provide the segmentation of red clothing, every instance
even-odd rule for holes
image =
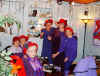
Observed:
[[[12,65],[14,65],[12,70],[15,70],[16,68],[17,72],[17,76],[26,76],[26,73],[24,68],[24,64],[22,60],[19,56],[13,55],[11,56],[12,60],[11,61]],[[14,68],[14,66],[15,66],[15,67]],[[21,68],[18,68],[19,67]]]

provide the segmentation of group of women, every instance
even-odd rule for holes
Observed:
[[[11,55],[10,56],[12,60],[9,62],[12,64],[12,68],[11,72],[13,75],[22,76],[44,76],[43,67],[42,69],[42,64],[40,62],[39,58],[37,56],[38,45],[36,43],[30,42],[28,41],[28,37],[24,35],[20,35],[22,36],[16,36],[14,37],[12,43],[13,41],[13,44],[11,48],[8,50],[11,51]]]
[[[49,63],[52,64],[59,66],[61,66],[61,67],[65,69],[63,70],[62,69],[62,74],[63,76],[63,71],[64,71],[64,75],[67,76],[68,76],[69,70],[72,63],[75,59],[77,55],[77,38],[78,37],[74,36],[74,32],[72,28],[68,26],[67,25],[67,20],[63,19],[61,19],[56,23],[57,27],[58,28],[54,28],[52,27],[53,21],[52,19],[47,19],[49,20],[46,20],[44,24],[45,28],[43,29],[42,30],[40,36],[42,39],[43,37],[43,47],[41,56],[44,57],[48,57]]]
[[[55,28],[51,25],[53,25],[53,20],[51,19],[47,19],[49,20],[46,20],[44,24],[45,28],[44,27],[41,31],[40,38],[43,38],[43,46],[42,50],[41,57],[48,57],[48,60],[49,64],[53,64],[59,66],[60,66],[65,69],[63,70],[62,68],[62,76],[68,76],[69,70],[72,63],[75,59],[77,55],[77,38],[78,37],[74,36],[74,32],[72,28],[68,26],[67,25],[67,20],[61,19],[56,23],[57,28]],[[19,56],[20,57],[22,61],[20,64],[19,62],[17,63],[22,65],[21,66],[24,66],[23,69],[20,69],[18,74],[20,74],[17,76],[41,76],[45,75],[43,73],[42,66],[39,60],[36,55],[38,47],[39,46],[35,43],[30,42],[28,41],[28,37],[23,35],[19,36],[17,36],[13,38],[13,45],[10,49],[10,52],[11,50],[13,55],[11,56],[14,60],[18,58]],[[15,61],[12,62],[15,63]],[[18,57],[16,57],[17,55]],[[23,65],[22,64],[23,61]]]

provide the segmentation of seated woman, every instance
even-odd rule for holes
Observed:
[[[70,68],[70,67],[72,63],[75,59],[77,55],[77,40],[73,35],[74,33],[72,28],[68,27],[66,27],[65,30],[65,35],[61,40],[61,44],[59,49],[57,53],[55,54],[53,54],[53,58],[54,58],[60,54],[62,52],[64,52],[64,58],[65,56],[64,61],[64,68],[65,76],[69,76],[68,75]]]
[[[8,50],[11,51],[13,55],[14,54],[20,56],[22,56],[22,50],[19,46],[19,38],[20,37],[17,36],[13,37],[13,42],[12,40],[13,44],[12,47]]]
[[[43,69],[42,69],[42,66],[39,59],[36,55],[37,55],[38,45],[35,43],[30,42],[28,43],[28,47],[23,50],[26,51],[26,55],[27,55],[27,57],[23,57],[24,65],[26,71],[26,76],[44,76],[44,74],[43,71],[42,71]],[[27,51],[26,50],[27,50]]]

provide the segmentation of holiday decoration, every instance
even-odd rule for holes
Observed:
[[[100,19],[97,19],[95,22],[95,27],[96,27],[93,34],[94,44],[96,45],[100,45]]]
[[[16,27],[17,29],[16,30],[19,32],[20,29],[21,27],[21,23],[17,21],[17,20],[9,16],[0,16],[0,32],[5,32],[8,33],[8,30],[7,29],[11,29],[9,30],[10,34],[13,34],[11,32],[13,28],[15,28]],[[17,24],[14,26],[14,24]],[[14,27],[13,27],[14,26]],[[11,28],[12,28],[12,29]]]
[[[11,52],[10,51],[2,50],[4,51],[0,51],[0,76],[12,76],[10,72],[11,72],[12,66],[9,62],[11,59],[9,55],[11,55]]]

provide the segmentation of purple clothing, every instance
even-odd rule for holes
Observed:
[[[61,37],[65,36],[64,35],[64,32],[60,32],[59,29],[56,29],[53,34],[52,37],[52,54],[56,53],[57,52],[58,52],[59,47],[60,49]],[[64,64],[64,52],[60,53],[54,60],[53,58],[53,64],[58,66],[63,66]],[[63,68],[64,67],[62,67],[62,68]]]
[[[61,37],[65,36],[64,35],[64,32],[60,32],[59,29],[57,29],[53,32],[52,37],[52,53],[54,53],[58,52],[59,46],[60,48]]]
[[[24,58],[23,56],[24,65],[26,73],[26,76],[44,76],[44,72],[42,71],[42,67],[38,58],[37,57],[31,58],[27,57],[29,58]],[[35,68],[33,67],[37,64],[34,63],[38,63],[39,67],[37,68],[36,66]],[[31,61],[32,61],[32,62],[31,63]],[[33,63],[33,64],[32,65],[32,63]]]
[[[61,44],[59,50],[59,52],[64,52],[64,56],[65,58],[68,57],[68,60],[64,65],[65,70],[69,70],[70,67],[72,63],[75,59],[77,55],[77,41],[74,36],[72,38],[68,38],[64,36],[61,38]]]
[[[43,68],[42,67],[38,58],[36,57],[32,58],[28,58],[28,60],[34,70],[35,71],[39,71]]]
[[[68,38],[64,36],[63,36],[61,40],[61,44],[60,47],[59,52],[64,52],[64,56],[67,57],[68,57],[69,60],[67,61],[71,61],[75,60],[75,59],[77,55],[77,41],[74,37],[70,38]]]
[[[51,52],[52,48],[51,50],[52,46],[52,41],[50,39],[49,41],[47,37],[52,35],[52,34],[55,29],[56,28],[51,28],[50,31],[48,31],[45,29],[41,31],[44,32],[43,39],[43,45],[42,52],[41,56],[44,57],[48,57],[49,63],[52,64]]]

